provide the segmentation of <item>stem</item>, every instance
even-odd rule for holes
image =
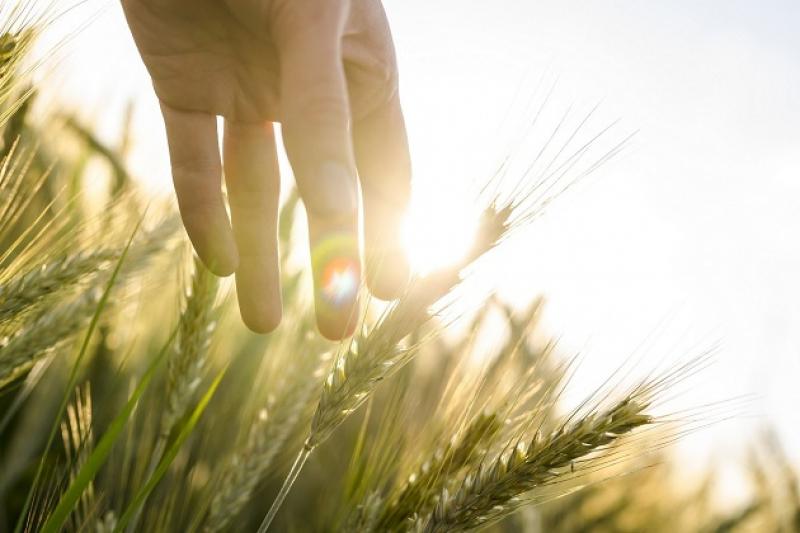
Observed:
[[[25,380],[22,390],[16,396],[12,404],[7,410],[0,422],[0,434],[2,434],[16,413],[34,389],[39,382],[42,376],[52,361],[52,357],[47,357],[34,365]]]
[[[314,449],[315,448],[307,440],[294,462],[278,494],[272,504],[266,516],[258,529],[258,533],[266,533],[277,513],[291,489],[307,460]]]
[[[168,434],[160,433],[157,443],[153,452],[151,455],[151,460],[146,473],[143,479],[145,483],[150,479],[162,458],[166,450]],[[127,533],[135,532],[142,514],[143,504],[136,512],[133,517],[127,530]]]

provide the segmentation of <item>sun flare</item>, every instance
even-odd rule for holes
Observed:
[[[466,254],[475,235],[479,215],[475,206],[475,200],[466,194],[458,194],[450,190],[440,190],[444,187],[429,187],[415,191],[407,215],[402,237],[404,246],[413,272],[420,273],[427,273],[454,263]]]

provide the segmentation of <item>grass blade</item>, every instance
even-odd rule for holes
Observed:
[[[94,478],[97,472],[107,459],[113,447],[131,416],[137,404],[153,377],[159,365],[163,361],[171,346],[176,332],[173,332],[149,367],[121,412],[117,415],[84,465],[76,476],[74,481],[62,497],[58,505],[43,527],[42,533],[54,533],[59,531],[83,492],[88,485]]]
[[[96,308],[82,343],[80,350],[72,367],[61,404],[45,445],[45,451],[37,469],[31,488],[27,496],[13,533],[20,533],[24,525],[25,518],[30,507],[34,492],[44,469],[46,453],[50,448],[59,428],[62,419],[77,381],[80,365],[88,349],[91,339],[99,321],[100,316],[108,301],[111,291],[114,286],[132,243],[141,225],[142,219],[140,219],[133,231],[114,268]]]
[[[121,517],[114,531],[119,532],[123,530],[166,472],[170,465],[177,455],[180,449],[195,427],[217,389],[228,368],[224,367],[217,375],[206,392],[200,400],[173,443],[152,475],[145,484],[138,492]]]

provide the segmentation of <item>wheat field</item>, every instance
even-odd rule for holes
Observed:
[[[335,345],[315,333],[307,273],[293,260],[302,205],[293,193],[281,207],[280,222],[285,320],[275,334],[254,336],[242,327],[229,284],[212,276],[193,255],[173,206],[149,199],[126,169],[126,142],[108,146],[67,109],[36,112],[35,62],[28,53],[43,19],[4,1],[0,13],[0,531],[360,531],[528,531],[533,532],[800,531],[800,489],[796,472],[769,431],[753,440],[751,462],[737,466],[750,479],[745,504],[721,505],[715,495],[715,472],[687,472],[671,454],[671,443],[730,414],[729,403],[675,412],[669,403],[674,388],[704,371],[714,350],[676,354],[671,364],[641,379],[628,380],[621,369],[574,406],[562,399],[581,358],[564,352],[539,322],[547,303],[541,298],[518,310],[489,295],[477,311],[459,318],[468,324],[452,335],[443,311],[460,296],[466,278],[521,228],[535,222],[542,209],[582,176],[580,171],[520,179],[513,195],[488,194],[476,199],[482,212],[473,246],[459,262],[413,278],[398,301],[368,308],[354,338]],[[502,339],[486,349],[478,337],[501,321]],[[626,140],[594,158],[586,172],[607,160]],[[109,185],[100,193],[87,194],[86,183],[102,179]]]

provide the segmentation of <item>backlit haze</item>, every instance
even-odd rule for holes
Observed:
[[[577,118],[602,100],[587,132],[597,131],[620,118],[607,143],[639,131],[621,155],[556,200],[543,216],[482,265],[470,286],[480,295],[492,290],[520,306],[541,293],[548,298],[544,322],[568,354],[581,350],[584,374],[606,377],[647,338],[645,365],[720,343],[715,363],[680,400],[680,405],[698,405],[715,399],[754,395],[740,417],[693,436],[685,451],[700,464],[713,440],[717,462],[740,452],[737,443],[767,422],[776,425],[791,451],[800,449],[800,275],[800,28],[800,4],[794,1],[553,2],[448,0],[425,2],[385,1],[393,27],[401,70],[401,85],[415,169],[414,197],[407,230],[408,251],[416,268],[425,270],[453,259],[467,246],[475,215],[474,194],[525,129],[536,88],[555,86],[537,130],[547,134],[570,105]],[[41,99],[69,103],[110,142],[116,139],[126,103],[135,102],[132,169],[155,194],[172,194],[164,133],[145,71],[136,54],[118,3],[89,0],[56,24],[41,45],[43,51],[68,30],[97,17],[59,53],[49,70],[50,92]]]

